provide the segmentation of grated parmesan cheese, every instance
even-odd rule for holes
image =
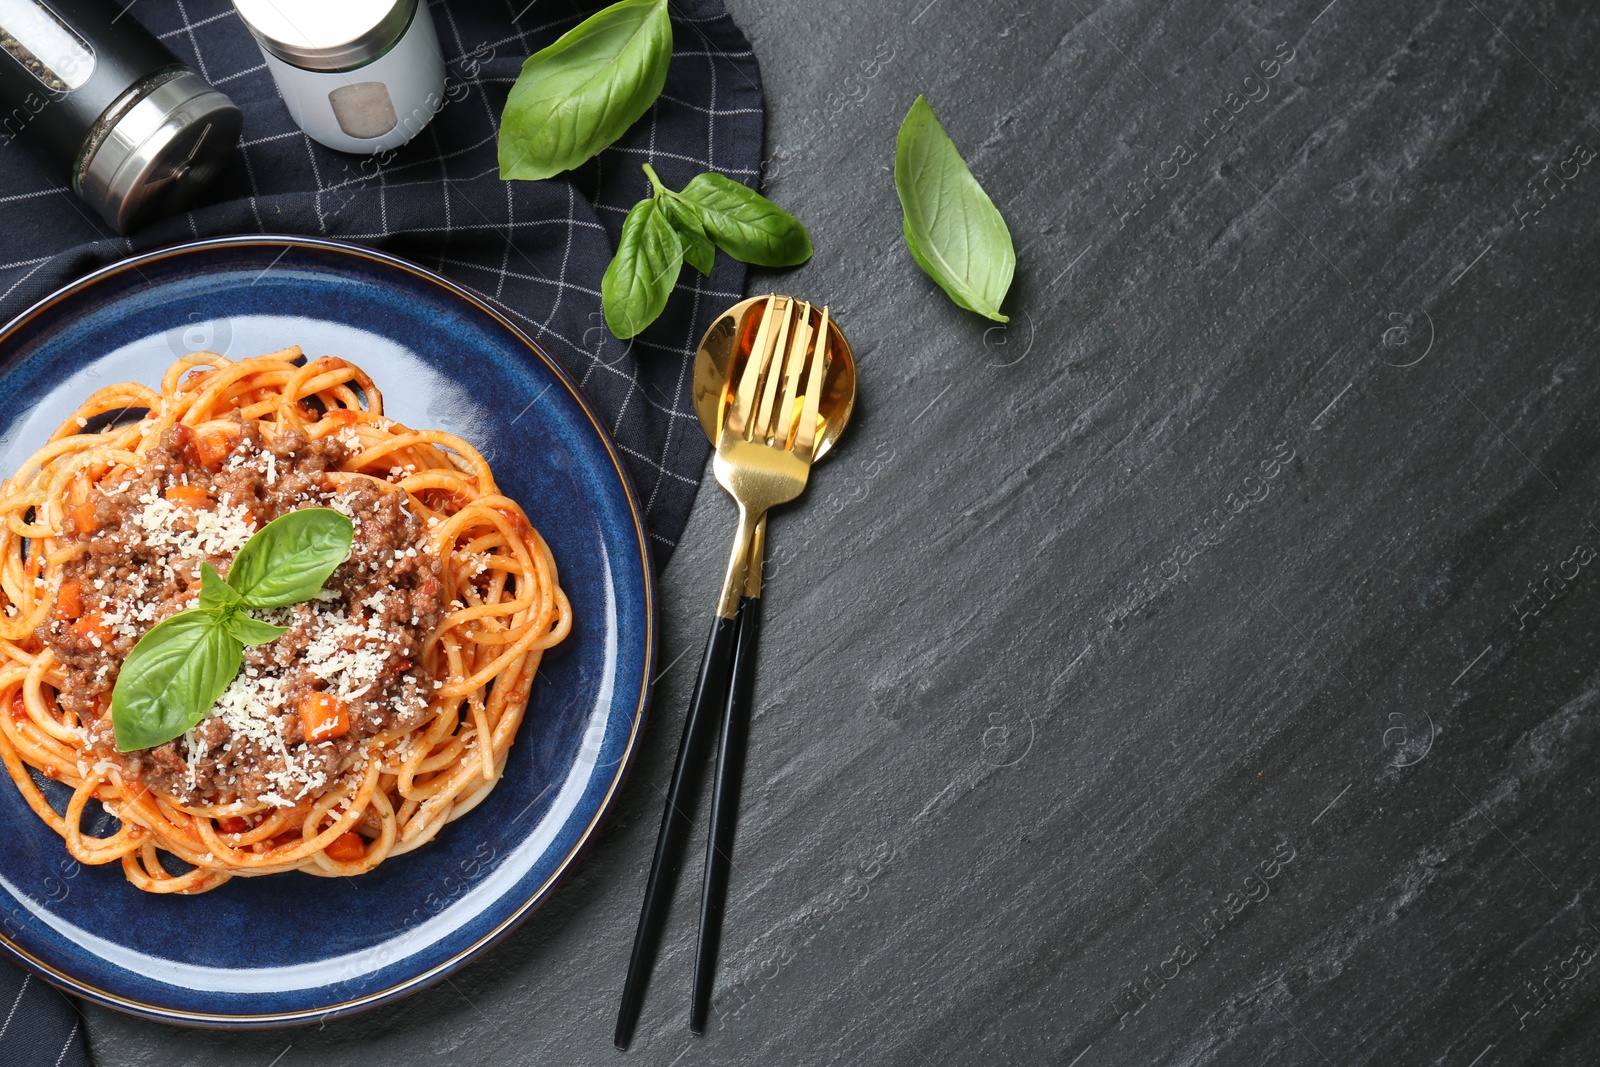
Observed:
[[[191,557],[231,557],[241,549],[256,529],[246,508],[229,504],[225,496],[215,510],[188,511],[177,507],[152,488],[137,500],[143,507],[131,520],[144,533],[143,544],[155,549],[170,549],[172,555]],[[192,517],[195,529],[191,531],[174,528],[179,512]]]
[[[388,659],[400,642],[382,627],[377,617],[358,622],[341,613],[330,612],[305,651],[305,661],[311,673],[328,684],[329,689],[347,701],[364,695],[379,678]]]
[[[208,745],[204,737],[198,733],[198,725],[185,733],[184,738],[187,747],[186,768],[186,777],[190,790],[195,789],[198,784],[198,765],[208,752]]]

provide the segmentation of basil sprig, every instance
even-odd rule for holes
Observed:
[[[254,618],[248,610],[289,606],[315,597],[334,570],[348,558],[353,544],[353,522],[341,513],[327,508],[307,508],[282,515],[255,533],[235,557],[225,582],[209,563],[202,563],[199,605],[163,620],[140,638],[124,662],[113,691],[112,716],[117,750],[125,752],[154,747],[179,736],[202,720],[240,671],[244,645],[258,645],[276,639],[289,629]]]
[[[1012,282],[1016,261],[1012,238],[1003,218],[975,178],[924,97],[919,94],[901,125],[897,140],[894,173],[896,188],[904,212],[903,237],[914,259],[959,306],[1003,323],[1009,320],[999,309]]]
[[[680,191],[667,190],[649,163],[642,166],[651,182],[652,194],[634,206],[625,220],[617,251],[602,280],[602,302],[606,324],[622,340],[636,335],[660,315],[686,260],[704,275],[711,272],[717,247],[741,262],[770,267],[794,266],[810,259],[813,249],[808,233],[799,221],[759,193],[718,173],[701,173]]]
[[[498,142],[499,175],[504,179],[539,180],[577,167],[618,138],[652,106],[662,90],[672,53],[672,35],[667,0],[624,0],[605,8],[526,60],[502,113]]]

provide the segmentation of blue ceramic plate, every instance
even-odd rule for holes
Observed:
[[[504,937],[551,893],[579,856],[621,786],[640,734],[655,654],[656,600],[643,513],[610,436],[573,381],[531,341],[487,305],[431,272],[370,250],[306,238],[213,239],[149,254],[107,267],[52,295],[0,330],[0,470],[9,475],[94,388],[125,379],[156,384],[177,355],[202,348],[239,359],[299,343],[309,354],[346,356],[369,372],[383,390],[386,412],[412,426],[440,428],[464,437],[490,458],[503,491],[520,503],[551,546],[576,616],[571,637],[546,656],[503,780],[479,807],[444,828],[434,842],[356,879],[325,879],[294,873],[233,881],[200,897],[162,897],[133,889],[117,865],[90,868],[75,863],[8,781],[0,780],[0,943],[7,953],[51,982],[104,1005],[171,1023],[246,1028],[314,1021],[375,1006],[439,980]],[[63,811],[68,790],[42,780]]]

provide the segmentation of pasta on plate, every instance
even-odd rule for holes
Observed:
[[[31,808],[84,864],[120,863],[130,883],[149,892],[203,893],[233,878],[296,870],[320,876],[357,876],[428,841],[495,788],[523,715],[542,654],[568,636],[573,619],[549,549],[517,503],[499,493],[489,465],[473,447],[446,432],[408,428],[385,417],[380,389],[359,367],[338,357],[311,360],[293,348],[238,362],[199,352],[171,365],[157,390],[127,382],[97,390],[0,489],[0,759]],[[134,648],[157,624],[200,603],[204,564],[223,576],[251,537],[274,519],[316,507],[349,518],[350,552],[311,598],[260,613],[266,637],[241,649],[237,672],[198,722],[160,744],[119,752],[117,681]],[[109,836],[90,836],[82,827],[93,800],[121,823]],[[73,792],[63,813],[52,807],[31,772],[65,783]]]

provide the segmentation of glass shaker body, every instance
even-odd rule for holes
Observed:
[[[313,139],[334,150],[368,154],[395,148],[409,141],[425,127],[445,102],[445,65],[427,4],[414,0],[235,0],[235,7],[255,37],[292,119]]]

